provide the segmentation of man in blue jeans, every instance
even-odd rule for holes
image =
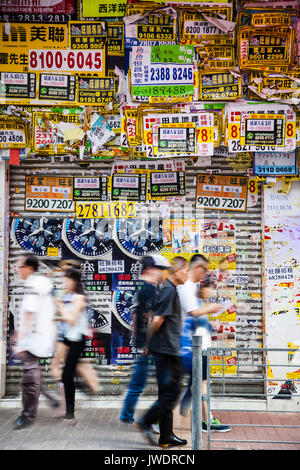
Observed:
[[[156,307],[156,297],[158,286],[163,280],[164,274],[164,270],[168,269],[170,265],[168,261],[162,256],[158,255],[152,255],[143,257],[143,268],[142,275],[143,285],[137,289],[133,306],[133,334],[137,350],[139,355],[136,361],[133,373],[123,405],[120,417],[121,422],[134,423],[134,414],[137,402],[146,385],[150,366],[152,362],[152,357],[145,348],[146,335],[149,322]],[[153,426],[154,432],[158,432]]]

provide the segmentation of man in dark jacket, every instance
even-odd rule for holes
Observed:
[[[186,282],[188,276],[189,268],[187,261],[183,258],[178,256],[171,261],[172,267],[169,271],[168,277],[160,289],[153,318],[149,335],[147,341],[149,351],[153,354],[155,363],[158,386],[158,399],[137,423],[136,425],[150,444],[157,444],[151,431],[151,425],[159,420],[160,428],[159,447],[165,447],[180,446],[188,444],[186,440],[180,439],[173,433],[173,411],[180,397],[180,383],[183,373],[180,356],[181,314],[181,310],[176,287]]]

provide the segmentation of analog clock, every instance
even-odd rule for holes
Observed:
[[[132,319],[131,310],[132,304],[133,306],[134,291],[118,291],[113,292],[112,305],[112,309],[114,314],[123,326],[131,330]]]
[[[136,259],[140,259],[140,257],[151,254],[156,254],[162,251],[163,246],[163,242],[162,219],[150,219],[138,218],[136,219],[122,219],[117,221],[115,241],[124,253]]]
[[[67,219],[64,221],[63,232],[63,239],[69,249],[79,257],[86,259],[97,259],[109,253],[112,249],[112,237],[113,223],[112,219]]]
[[[14,238],[25,251],[30,252],[39,257],[45,257],[50,256],[49,252],[52,247],[51,257],[60,257],[62,226],[62,220],[58,219],[52,219],[41,217],[43,218],[33,218],[15,219],[12,226],[12,234]],[[54,255],[57,249],[57,256]]]
[[[98,330],[101,330],[109,326],[109,323],[107,319],[99,310],[89,307],[88,306],[86,312],[88,321],[90,328]]]

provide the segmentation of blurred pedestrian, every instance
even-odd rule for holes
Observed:
[[[155,315],[158,287],[162,282],[164,278],[164,271],[170,267],[169,261],[161,255],[153,255],[149,256],[145,256],[142,261],[142,285],[137,288],[134,298],[134,302],[132,307],[133,315],[133,333],[134,343],[138,354],[129,386],[120,416],[121,422],[134,423],[134,414],[137,402],[146,385],[150,365],[152,361],[152,357],[145,348],[146,336],[153,314]],[[157,433],[156,425],[153,425],[152,429]]]
[[[68,348],[62,375],[62,380],[64,387],[66,406],[66,412],[64,418],[74,425],[76,421],[74,414],[75,402],[75,388],[74,379],[76,367],[85,345],[85,341],[84,337],[87,333],[88,327],[86,313],[86,300],[84,290],[81,281],[81,276],[78,269],[71,268],[65,271],[63,278],[65,290],[65,295],[61,300],[56,298],[57,314],[54,319],[65,323],[64,337],[63,342]]]
[[[66,326],[65,322],[59,321],[58,332],[56,340],[56,344],[55,353],[50,366],[52,375],[57,381],[57,385],[61,400],[61,407],[56,414],[57,417],[65,414],[65,398],[64,387],[62,381],[62,363],[67,358],[68,348],[64,341],[64,334]],[[87,385],[89,393],[96,394],[101,390],[97,373],[90,362],[80,359],[76,367],[76,376],[81,376]],[[69,269],[77,269],[80,274],[81,264],[79,260],[69,259],[60,261],[59,267],[62,275]],[[60,295],[64,296],[64,294],[56,291],[56,296],[58,299]],[[86,389],[81,386],[81,389],[86,392]],[[76,384],[78,387],[78,382]]]
[[[197,334],[202,336],[202,350],[211,347],[211,335],[213,328],[207,317],[208,313],[216,313],[220,311],[222,307],[217,304],[203,304],[211,295],[211,289],[213,284],[209,277],[205,277],[206,272],[208,265],[208,261],[201,254],[194,254],[190,261],[190,268],[189,277],[185,284],[178,286],[178,290],[183,318],[183,323],[180,350],[183,365],[186,372],[189,376],[189,381],[187,389],[181,401],[180,410],[181,415],[186,416],[191,406],[192,392],[192,339],[193,335]],[[210,428],[212,431],[225,432],[230,431],[230,427],[221,423],[211,413],[210,420]],[[202,361],[203,396],[207,394],[207,356],[203,354]],[[207,432],[207,422],[208,418],[207,407],[207,402],[203,401],[202,405],[203,415],[202,430]]]
[[[180,383],[183,373],[179,350],[181,330],[181,311],[176,287],[186,281],[188,276],[189,265],[185,259],[180,256],[173,258],[167,279],[163,283],[158,296],[157,303],[146,343],[150,352],[153,354],[155,363],[158,387],[158,399],[152,406],[139,420],[136,424],[136,426],[150,444],[157,444],[151,431],[151,425],[159,420],[160,430],[160,435],[158,443],[160,447],[169,447],[186,445],[187,441],[176,436],[173,431],[173,411],[180,396]]]
[[[32,253],[19,258],[18,263],[18,271],[20,279],[24,281],[24,295],[20,312],[20,321],[13,338],[14,348],[14,352],[21,361],[22,375],[21,391],[22,395],[22,404],[23,408],[20,416],[14,421],[13,425],[14,429],[21,429],[33,423],[37,416],[39,397],[41,390],[41,381],[40,358],[48,358],[53,355],[55,342],[55,325],[53,321],[55,313],[55,307],[52,295],[53,286],[50,280],[46,276],[38,275],[39,261]]]

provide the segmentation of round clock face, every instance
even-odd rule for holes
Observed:
[[[48,257],[48,248],[52,248],[60,250],[61,246],[62,225],[62,221],[58,219],[47,219],[42,217],[42,218],[15,219],[12,229],[13,228],[15,238],[21,247],[25,250],[34,254],[39,257]]]
[[[101,330],[107,327],[109,323],[105,316],[98,310],[94,309],[90,307],[87,307],[87,311],[86,312],[89,326],[93,329]]]
[[[64,221],[63,235],[63,239],[70,250],[81,258],[88,259],[94,259],[99,258],[110,252],[112,249],[112,239],[113,221],[110,219],[68,219]]]
[[[138,219],[126,219],[118,220],[117,224],[115,241],[125,254],[136,259],[146,255],[160,253],[163,247],[163,242],[162,219],[144,219],[140,218]]]
[[[131,329],[132,322],[131,307],[133,305],[134,291],[116,291],[113,293],[112,306],[113,312],[118,319],[122,325],[129,329]]]

